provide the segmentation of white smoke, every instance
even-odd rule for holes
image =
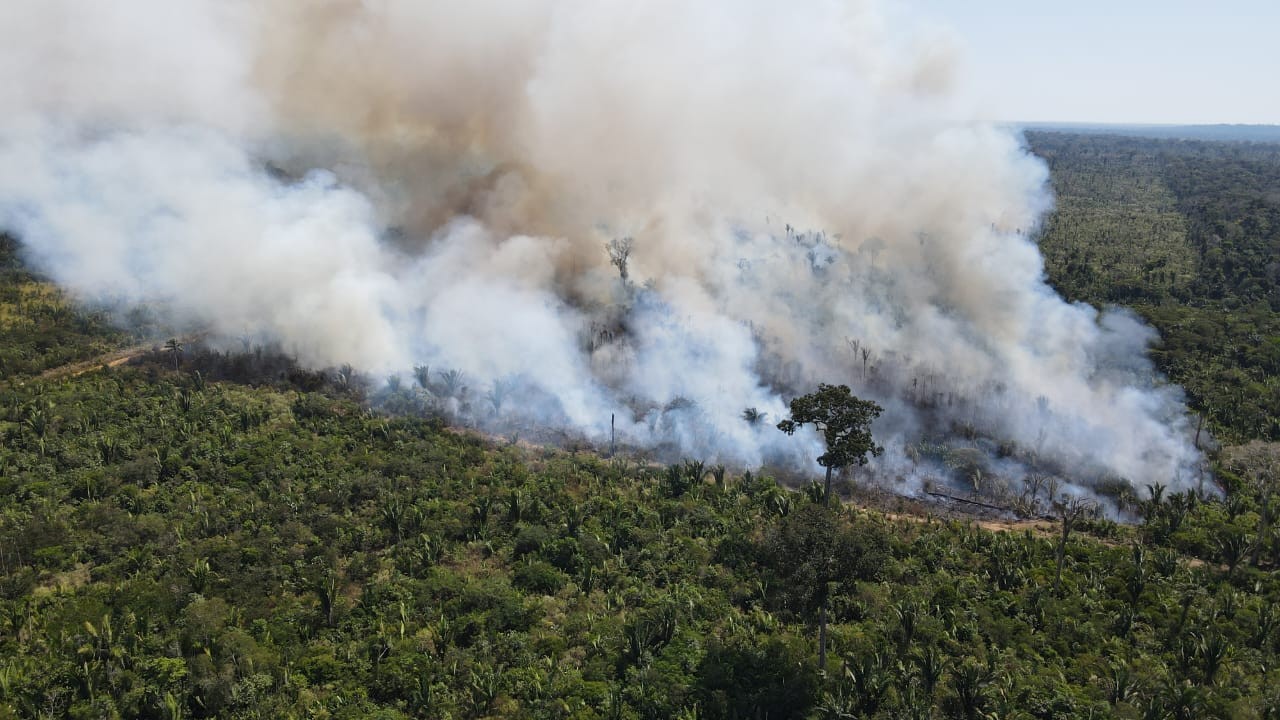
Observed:
[[[1144,353],[1153,333],[1131,316],[1067,304],[1044,284],[1041,256],[1028,237],[1049,205],[1045,169],[1009,132],[972,119],[948,89],[955,60],[932,38],[890,25],[873,2],[746,0],[616,2],[612,0],[231,2],[148,0],[114,3],[49,0],[0,8],[0,222],[23,240],[34,260],[80,297],[158,303],[214,335],[272,337],[317,367],[348,362],[377,373],[405,372],[416,364],[463,369],[477,387],[510,381],[548,401],[506,409],[603,439],[614,414],[629,441],[745,465],[815,456],[814,448],[773,430],[790,397],[823,382],[843,382],[888,408],[876,431],[893,450],[880,467],[899,468],[910,449],[962,433],[986,451],[1052,464],[1083,482],[1106,476],[1187,487],[1200,457],[1188,442],[1180,391],[1160,383]],[[602,246],[620,235],[636,237],[624,284]],[[747,406],[768,413],[769,422],[751,426],[740,417]]]

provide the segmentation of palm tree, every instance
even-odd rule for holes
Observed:
[[[1204,680],[1210,687],[1216,683],[1218,672],[1229,659],[1231,652],[1231,646],[1217,631],[1198,636],[1196,644],[1196,653],[1199,657]]]
[[[187,575],[191,582],[192,588],[195,593],[202,594],[208,589],[211,583],[217,576],[206,558],[196,558],[193,562],[191,567],[187,571]]]
[[[926,699],[931,700],[938,684],[942,678],[947,666],[947,658],[932,645],[928,645],[921,650],[911,655],[911,659],[915,663],[921,686],[926,695]]]
[[[492,406],[495,415],[501,415],[502,407],[511,390],[511,383],[503,380],[495,380],[491,388],[485,396],[488,401]]]
[[[852,655],[846,659],[845,675],[852,684],[858,701],[859,708],[864,716],[872,716],[878,711],[891,684],[886,657],[881,651],[863,652]]]
[[[428,365],[416,365],[413,370],[413,376],[420,389],[430,392],[430,369]]]
[[[163,352],[169,355],[176,371],[179,367],[181,358],[185,345],[176,338],[170,338],[163,346]]]
[[[163,702],[168,720],[182,720],[183,716],[184,705],[182,701],[171,693],[167,691],[163,698]]]
[[[992,677],[987,668],[972,660],[968,660],[955,670],[952,677],[953,695],[950,700],[954,714],[966,720],[977,720],[985,716],[984,711],[989,701],[987,687]]]
[[[315,581],[314,589],[320,603],[322,616],[327,627],[333,627],[336,615],[339,587],[337,580],[337,574],[331,569]]]
[[[50,420],[44,409],[37,406],[30,406],[27,411],[27,415],[23,422],[33,433],[38,438],[44,438],[48,435],[48,431],[50,427]]]
[[[1130,699],[1137,695],[1137,689],[1134,678],[1127,664],[1118,663],[1112,665],[1109,676],[1106,681],[1108,700],[1113,707]]]
[[[1248,554],[1251,544],[1250,538],[1242,532],[1236,531],[1226,531],[1217,537],[1216,543],[1221,560],[1227,567],[1227,577],[1231,578],[1240,562]]]
[[[450,369],[439,373],[442,394],[446,397],[451,398],[459,398],[465,391],[464,376],[460,370]]]

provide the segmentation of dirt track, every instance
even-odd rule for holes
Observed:
[[[1043,519],[1010,520],[984,519],[967,516],[962,513],[952,516],[892,512],[869,505],[855,503],[854,507],[863,512],[872,513],[894,520],[923,523],[933,520],[944,522],[948,520],[957,520],[975,525],[989,531],[1019,533],[1030,530],[1035,535],[1049,537],[1059,532],[1054,522]]]
[[[106,367],[117,367],[137,358],[151,351],[156,347],[156,343],[148,343],[143,345],[136,345],[107,353],[88,360],[68,364],[49,369],[36,377],[41,380],[48,380],[69,377],[74,377]]]

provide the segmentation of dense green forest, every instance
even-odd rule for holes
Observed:
[[[1074,300],[1132,305],[1163,332],[1157,360],[1191,395],[1229,446],[1214,456],[1222,499],[1148,489],[1131,526],[1064,512],[1059,520],[994,532],[967,518],[935,516],[906,502],[881,510],[825,506],[817,484],[792,493],[766,475],[734,472],[690,460],[674,465],[477,436],[432,418],[374,413],[358,378],[309,372],[265,350],[234,357],[173,343],[124,366],[77,374],[40,374],[132,342],[96,313],[78,308],[22,267],[11,239],[3,246],[0,319],[0,718],[943,718],[1275,718],[1280,714],[1280,547],[1276,420],[1276,185],[1280,162],[1268,148],[1037,134],[1032,146],[1050,161],[1060,205],[1042,234],[1050,279]],[[818,667],[818,627],[825,614],[830,638],[826,666]],[[389,388],[409,402],[424,388]]]
[[[1130,306],[1151,323],[1162,337],[1153,354],[1160,368],[1187,391],[1192,407],[1205,415],[1216,436],[1231,444],[1252,439],[1280,440],[1280,144],[1219,143],[1035,132],[1027,135],[1033,150],[1048,162],[1058,205],[1039,235],[1050,282],[1071,300]]]

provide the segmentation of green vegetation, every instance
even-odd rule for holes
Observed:
[[[822,485],[791,493],[769,478],[690,461],[662,468],[634,458],[533,447],[459,432],[431,419],[371,413],[350,368],[331,378],[264,351],[219,356],[174,339],[130,366],[41,380],[45,369],[86,358],[127,341],[22,270],[5,240],[0,394],[0,718],[1060,718],[1266,718],[1280,714],[1280,504],[1274,403],[1253,386],[1274,389],[1276,374],[1249,333],[1275,337],[1275,282],[1256,253],[1266,251],[1254,181],[1232,173],[1266,150],[1180,144],[1039,135],[1032,140],[1052,161],[1062,197],[1043,238],[1051,279],[1075,299],[1134,304],[1166,333],[1159,361],[1176,379],[1191,378],[1193,396],[1225,438],[1253,439],[1216,455],[1222,500],[1146,488],[1130,526],[1090,517],[1083,504],[1058,503],[1058,522],[990,531],[969,520],[827,506]],[[418,368],[419,387],[457,385],[460,377]],[[417,392],[406,386],[394,392],[407,408]],[[1195,181],[1187,188],[1167,175],[1177,168]],[[748,407],[743,422],[761,422],[764,414]],[[850,451],[871,452],[870,437]]]
[[[562,451],[495,446],[427,420],[376,416],[348,397],[205,381],[160,353],[151,364],[7,390],[3,395],[0,516],[0,715],[65,717],[755,717],[758,708],[772,717],[975,717],[978,709],[1007,717],[1140,717],[1152,711],[1243,717],[1278,700],[1280,636],[1271,606],[1280,599],[1279,556],[1265,452],[1240,458],[1238,483],[1227,504],[1156,493],[1138,529],[1088,521],[1065,543],[1061,590],[1053,591],[1059,541],[1049,534],[994,534],[958,521],[918,522],[825,507],[822,492],[790,494],[767,478],[713,473],[697,462],[664,469]],[[819,674],[814,624],[820,607],[829,613],[831,656]]]
[[[0,378],[38,374],[51,368],[97,356],[119,345],[126,335],[112,328],[102,313],[78,308],[53,285],[43,282],[24,267],[20,260],[16,240],[0,231],[0,335],[4,338],[0,345]]]
[[[1215,435],[1232,444],[1255,438],[1280,441],[1280,145],[1200,142],[1034,132],[1027,134],[1032,150],[1048,161],[1058,205],[1040,236],[1050,282],[1070,299],[1095,303],[1131,306],[1159,331],[1163,340],[1153,353],[1159,367],[1186,390],[1192,407],[1206,416]]]

